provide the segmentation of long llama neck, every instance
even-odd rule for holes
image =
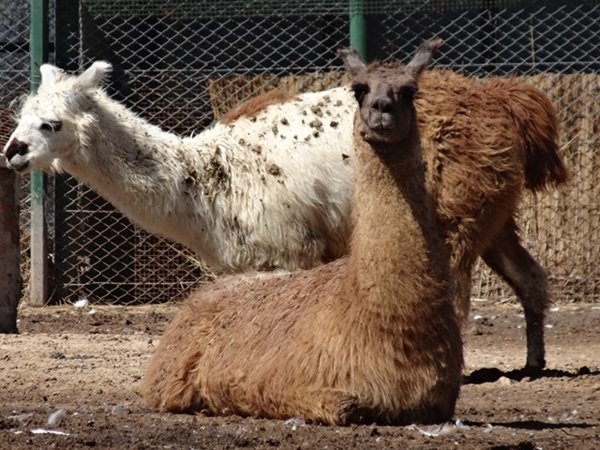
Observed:
[[[87,184],[121,209],[139,219],[146,220],[150,217],[156,218],[156,213],[163,215],[171,208],[165,201],[174,182],[180,175],[181,165],[177,158],[177,153],[183,142],[178,136],[163,131],[147,122],[119,103],[110,99],[105,93],[98,91],[95,95],[95,105],[81,117],[78,122],[80,147],[67,157],[60,160],[62,168],[80,181]],[[151,212],[152,216],[146,214],[145,210]]]
[[[355,137],[357,156],[355,175],[355,195],[353,208],[355,227],[351,242],[350,271],[350,284],[362,294],[357,297],[366,299],[370,309],[387,311],[388,307],[403,307],[415,302],[422,303],[423,298],[440,296],[440,290],[447,287],[436,280],[448,279],[449,267],[448,254],[437,229],[434,204],[425,187],[425,173],[422,160],[418,130],[414,128],[407,140],[398,146],[379,146],[377,152],[362,139]],[[398,298],[397,293],[401,293],[402,305],[395,304],[394,299]]]
[[[61,160],[61,166],[77,179],[89,185],[118,206],[128,207],[130,202],[139,203],[154,198],[169,189],[167,183],[177,176],[176,150],[181,147],[181,139],[176,135],[165,132],[141,118],[121,104],[109,98],[104,92],[98,90],[94,107],[83,116],[79,125],[80,148],[69,157]]]

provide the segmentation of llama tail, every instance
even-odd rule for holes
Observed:
[[[540,192],[551,186],[559,186],[567,182],[570,178],[570,173],[559,151],[559,120],[555,108],[546,95],[536,88],[526,83],[513,83],[504,87],[508,90],[510,105],[514,119],[520,129],[521,135],[524,141],[525,153],[525,187],[534,192]]]

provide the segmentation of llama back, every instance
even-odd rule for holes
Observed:
[[[559,119],[555,108],[547,96],[535,87],[513,79],[494,78],[488,82],[493,87],[505,91],[507,95],[507,105],[518,128],[519,127],[525,150],[525,187],[534,192],[542,191],[551,186],[558,186],[567,182],[570,176],[564,161],[559,152]]]
[[[220,153],[219,158],[229,177],[230,188],[219,192],[214,201],[218,208],[222,222],[234,223],[236,228],[250,230],[230,253],[220,257],[233,260],[228,264],[234,268],[248,268],[261,256],[252,253],[254,247],[268,247],[263,264],[253,264],[260,269],[282,268],[286,269],[309,268],[338,258],[347,253],[350,230],[350,202],[352,187],[353,158],[351,150],[352,108],[352,96],[346,87],[328,91],[304,94],[271,104],[250,102],[233,111],[235,120],[227,116],[212,129],[204,132],[197,139],[204,142],[215,142],[218,135]],[[247,257],[234,261],[235,253],[245,253]]]
[[[489,89],[484,82],[444,70],[434,70],[422,74],[419,95],[415,102],[419,114],[420,128],[423,140],[423,157],[427,166],[427,182],[429,190],[436,199],[438,213],[446,228],[448,243],[453,252],[453,267],[466,271],[478,256],[488,245],[514,211],[523,185],[523,162],[525,158],[518,141],[518,131],[504,104],[505,94],[497,89]]]

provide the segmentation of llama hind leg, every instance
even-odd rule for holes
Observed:
[[[145,376],[143,384],[143,396],[146,403],[149,407],[159,410],[173,412],[196,412],[205,408],[205,403],[201,398],[199,390],[192,380],[192,375],[194,367],[195,358],[181,358],[176,351],[165,347],[163,349],[159,348],[153,357]]]
[[[514,222],[510,221],[496,238],[489,249],[482,256],[486,264],[508,282],[516,293],[523,307],[526,321],[527,347],[527,360],[525,369],[534,372],[539,371],[545,367],[544,322],[545,312],[551,302],[550,297],[548,280],[545,270],[531,255],[527,250],[520,245]]]
[[[198,388],[193,379],[195,370],[203,352],[202,337],[204,329],[193,320],[197,315],[185,303],[178,314],[165,331],[145,373],[143,384],[143,396],[147,405],[155,409],[174,412],[192,412],[202,410],[205,405]]]

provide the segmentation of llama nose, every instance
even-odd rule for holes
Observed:
[[[18,140],[19,139],[13,139],[10,143],[5,150],[5,157],[9,162],[14,156],[18,154],[22,156],[28,153],[28,144]]]
[[[371,107],[381,113],[387,113],[391,112],[392,107],[392,103],[391,99],[387,98],[379,98],[377,99],[376,99],[372,102]]]

